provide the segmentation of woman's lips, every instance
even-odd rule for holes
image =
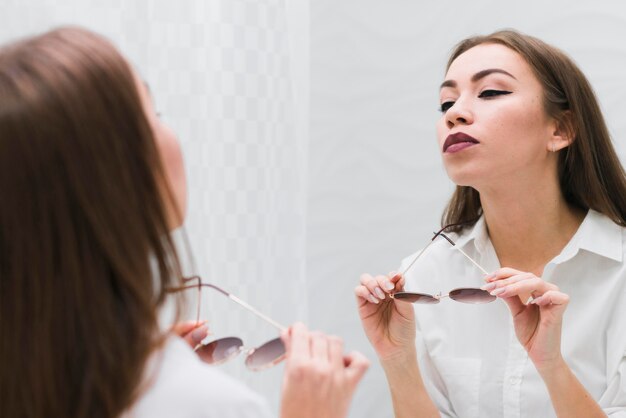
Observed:
[[[446,139],[443,146],[443,153],[455,153],[474,145],[479,144],[479,141],[472,137],[468,135],[460,132],[453,134],[449,135]]]

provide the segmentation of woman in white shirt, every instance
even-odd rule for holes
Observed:
[[[0,341],[0,417],[30,418],[54,417],[81,418],[148,417],[217,418],[270,417],[264,401],[239,383],[200,361],[190,346],[173,333],[160,331],[158,317],[169,290],[183,286],[177,254],[169,232],[183,222],[186,202],[185,181],[181,152],[176,136],[156,117],[146,86],[118,51],[104,38],[81,28],[63,28],[0,47]],[[352,394],[368,365],[360,353],[344,355],[341,339],[310,332],[300,323],[282,332],[286,362],[280,414],[282,418],[345,417]]]
[[[440,95],[442,116],[437,124],[438,140],[447,174],[458,186],[442,217],[443,228],[423,251],[403,261],[400,273],[374,276],[365,273],[355,290],[364,329],[376,351],[388,379],[396,417],[604,417],[626,417],[626,180],[592,89],[583,74],[565,54],[535,38],[512,31],[500,31],[489,35],[470,38],[459,43],[450,57]]]

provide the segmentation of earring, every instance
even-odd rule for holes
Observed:
[[[551,143],[551,150],[553,153],[556,152],[556,147],[555,143]]]

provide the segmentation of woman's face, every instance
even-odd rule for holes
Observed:
[[[168,185],[173,194],[178,211],[168,205],[167,210],[168,221],[170,229],[174,229],[182,225],[186,212],[187,200],[186,179],[181,147],[179,141],[174,133],[159,117],[155,110],[152,98],[145,83],[142,80],[135,72],[135,79],[147,119],[152,129],[161,158]]]
[[[550,168],[548,155],[555,130],[554,121],[545,114],[543,103],[543,89],[530,67],[520,55],[505,46],[497,44],[482,44],[468,50],[454,60],[447,73],[440,92],[440,100],[442,115],[437,124],[438,140],[445,168],[450,178],[458,185],[471,186],[478,189],[495,186],[502,180],[505,185],[515,179],[532,181],[535,177],[545,175]]]

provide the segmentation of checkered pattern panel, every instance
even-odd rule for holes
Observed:
[[[203,278],[226,289],[285,325],[306,317],[306,300],[304,292],[304,141],[296,136],[285,2],[281,0],[188,0],[184,2],[75,0],[3,0],[0,6],[0,42],[62,24],[79,24],[106,35],[116,43],[149,84],[159,113],[178,135],[183,147],[188,177],[188,216],[184,231],[179,236],[187,235],[194,263],[187,263],[187,272],[200,273]],[[207,290],[202,299],[203,313],[216,337],[237,334],[251,347],[279,335],[277,330],[222,296]],[[280,387],[281,368],[256,374],[244,370],[242,358],[223,366],[277,403]],[[189,316],[196,311],[190,305]]]

